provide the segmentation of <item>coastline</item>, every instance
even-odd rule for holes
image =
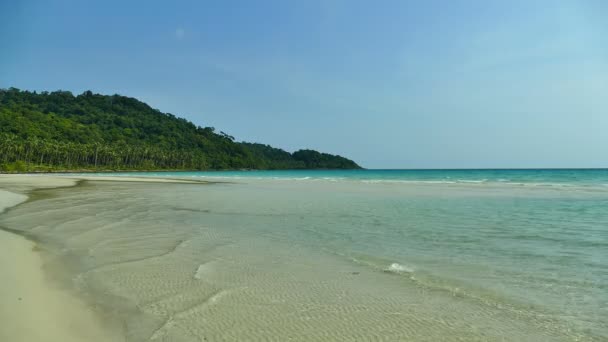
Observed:
[[[0,230],[0,267],[3,271],[3,280],[0,286],[0,320],[3,326],[0,330],[0,340],[17,342],[38,341],[58,342],[99,341],[120,341],[124,340],[119,331],[105,327],[97,313],[83,301],[65,290],[53,284],[47,278],[43,270],[44,262],[36,244],[18,235],[5,231]]]
[[[0,285],[0,320],[3,326],[0,330],[0,341],[52,341],[122,341],[119,332],[106,328],[91,307],[78,298],[50,282],[44,272],[44,261],[36,244],[19,235],[0,229],[0,267],[3,271],[3,280]],[[23,194],[0,190],[0,214],[11,207],[27,201],[28,197]],[[32,187],[32,183],[19,184],[11,181],[13,187]],[[47,185],[64,185],[62,181]]]
[[[124,340],[118,330],[108,329],[90,306],[67,290],[50,281],[44,270],[45,262],[36,243],[28,240],[22,236],[0,229],[0,267],[3,271],[3,280],[0,284],[0,318],[2,325],[0,332],[0,340],[17,342],[38,341],[58,342],[99,341],[119,341]],[[77,183],[73,180],[28,178],[16,176],[0,176],[0,215],[6,210],[27,201],[29,197],[24,194],[39,188],[70,186]],[[6,188],[15,192],[2,190]]]
[[[45,270],[45,257],[36,243],[20,235],[0,227],[0,268],[4,271],[0,284],[0,321],[2,325],[0,332],[0,340],[16,342],[44,341],[48,342],[113,341],[125,341],[121,328],[104,320],[100,313],[69,289],[52,280],[53,276]],[[38,189],[68,187],[76,185],[79,181],[87,179],[99,181],[110,180],[105,177],[75,177],[37,176],[19,174],[9,175],[0,175],[0,215],[11,208],[28,201],[30,193]],[[202,183],[197,181],[183,181],[167,179],[126,178],[112,177],[111,181]]]

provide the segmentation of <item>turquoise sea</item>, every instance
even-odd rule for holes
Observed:
[[[126,334],[133,340],[262,340],[515,341],[608,341],[608,170],[399,170],[167,172],[101,174],[97,176],[129,176],[207,180],[213,183],[202,185],[88,181],[73,189],[57,189],[2,216],[1,225],[30,234],[71,265],[72,280],[125,319]]]
[[[149,172],[103,173],[99,175],[128,176],[173,177],[252,179],[289,179],[293,180],[320,179],[335,181],[344,180],[377,181],[391,181],[439,183],[490,183],[494,182],[511,184],[542,185],[554,185],[558,186],[569,185],[579,186],[584,185],[608,186],[608,169],[457,169],[399,170],[364,169],[358,170],[268,170],[184,172]]]

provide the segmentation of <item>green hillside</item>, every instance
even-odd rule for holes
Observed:
[[[77,96],[65,91],[35,93],[11,88],[0,90],[0,171],[108,170],[208,170],[231,169],[347,169],[360,168],[354,161],[342,157],[309,150],[302,150],[291,153],[267,145],[235,142],[233,137],[209,127],[199,127],[188,121],[169,113],[163,113],[136,99],[118,95],[99,95],[89,91]]]

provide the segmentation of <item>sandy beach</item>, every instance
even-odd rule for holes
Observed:
[[[0,341],[25,342],[38,341],[42,342],[97,341],[122,341],[124,338],[119,328],[104,321],[95,310],[63,285],[53,281],[45,271],[45,259],[36,243],[14,233],[0,229],[0,268],[4,271],[0,284],[0,320],[2,324],[0,331]],[[0,215],[6,210],[28,200],[28,194],[34,190],[74,186],[81,179],[100,181],[193,183],[197,181],[167,179],[104,177],[70,177],[38,175],[0,175]]]
[[[44,261],[35,243],[15,234],[0,230],[0,265],[3,275],[0,285],[0,319],[2,326],[0,330],[0,340],[17,342],[46,341],[50,342],[87,341],[119,341],[124,340],[119,332],[104,326],[94,310],[70,292],[49,280],[44,271]],[[15,193],[0,189],[0,213],[9,208],[27,200],[27,196],[22,193],[37,188],[68,186],[74,184],[74,180],[43,177],[11,176],[3,175],[0,179],[0,188],[7,188],[21,193]]]
[[[0,318],[2,325],[0,332],[0,340],[5,341],[23,342],[40,341],[56,342],[81,341],[122,341],[123,339],[119,332],[105,327],[92,308],[66,290],[62,289],[48,280],[43,270],[44,263],[36,249],[36,245],[22,237],[11,233],[0,231],[0,267],[3,271],[3,276],[0,288]]]

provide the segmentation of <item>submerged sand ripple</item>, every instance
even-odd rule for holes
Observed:
[[[372,269],[336,256],[310,249],[306,244],[288,244],[284,235],[248,230],[247,225],[231,225],[235,216],[223,214],[221,210],[180,210],[178,216],[173,209],[177,201],[184,208],[202,193],[184,184],[122,184],[104,181],[90,182],[77,188],[48,191],[54,196],[27,203],[2,217],[0,224],[32,234],[55,254],[58,262],[69,267],[69,273],[89,299],[123,321],[128,341],[288,341],[399,341],[501,341],[505,338],[518,341],[569,340],[550,320],[533,320],[529,317],[440,291],[421,287],[403,277]],[[261,220],[282,220],[281,215],[263,215]],[[209,186],[209,196],[220,195],[222,190]]]

